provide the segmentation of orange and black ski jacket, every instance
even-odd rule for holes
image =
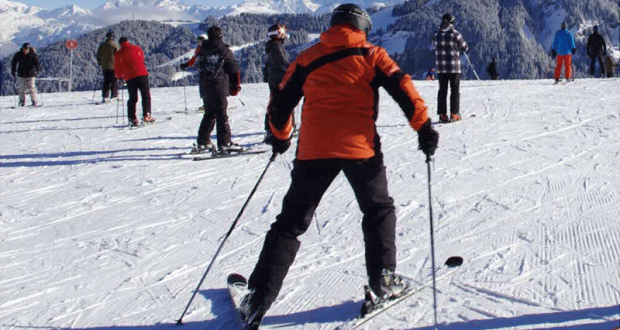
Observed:
[[[427,107],[414,86],[409,75],[405,74],[389,56],[385,49],[368,43],[364,33],[347,25],[337,25],[322,33],[319,43],[301,53],[289,67],[279,89],[270,102],[268,109],[270,120],[270,128],[275,137],[282,140],[288,139],[292,132],[292,112],[302,97],[305,98],[302,111],[302,120],[297,151],[297,159],[304,160],[332,158],[353,159],[366,159],[380,153],[380,141],[375,124],[378,115],[379,87],[384,87],[391,96],[400,106],[413,129],[419,130],[428,119]]]

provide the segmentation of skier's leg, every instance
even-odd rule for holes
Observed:
[[[205,107],[205,111],[198,131],[197,144],[200,145],[207,145],[210,141],[210,136],[213,129],[215,125],[215,110],[214,102],[209,98],[205,98],[203,101]]]
[[[229,118],[227,112],[227,106],[228,104],[226,96],[222,95],[218,95],[213,106],[215,111],[216,118],[217,132],[217,143],[219,147],[230,144],[231,140],[231,131],[229,122]]]
[[[564,60],[565,70],[565,77],[566,79],[570,79],[572,76],[572,55],[568,54],[570,55],[566,55]]]
[[[19,98],[19,104],[20,106],[24,106],[25,104],[25,100],[26,96],[25,92],[26,88],[26,78],[18,77],[17,80],[17,86]]]
[[[556,58],[556,67],[554,73],[554,77],[556,81],[560,79],[562,67],[563,57],[559,55],[557,55]]]
[[[376,292],[380,286],[380,280],[383,269],[396,270],[396,257],[395,234],[396,219],[394,203],[393,199],[389,196],[387,178],[382,154],[378,153],[375,157],[362,161],[351,160],[347,162],[343,170],[354,191],[360,208],[363,213],[362,229],[364,234],[366,266],[371,288]]]
[[[437,106],[437,114],[439,115],[443,114],[447,114],[447,98],[449,79],[448,74],[442,73],[438,73],[439,86]]]
[[[460,110],[460,73],[454,73],[450,75],[450,110],[451,114],[459,114]]]
[[[148,76],[143,76],[138,78],[140,83],[139,86],[140,93],[142,102],[143,116],[146,116],[147,114],[151,114],[151,100],[149,82]]]
[[[591,76],[593,76],[595,72],[595,69],[596,57],[592,56],[591,59],[590,66],[590,70],[589,72]]]
[[[110,78],[109,71],[111,70],[104,70],[106,69],[102,70],[103,76],[103,80],[102,87],[101,92],[102,90],[102,99],[105,99],[109,97],[110,85]]]
[[[136,106],[138,98],[138,86],[136,78],[127,81],[128,98],[127,105],[127,115],[130,121],[136,119]]]
[[[602,55],[599,54],[598,56],[598,60],[600,68],[601,73],[601,77],[604,77],[606,72],[604,64]]]
[[[284,279],[293,261],[300,246],[297,237],[302,234],[308,229],[317,206],[325,191],[340,171],[338,160],[330,159],[322,160],[294,161],[294,167],[291,173],[292,181],[289,189],[283,201],[282,210],[268,232],[258,261],[253,272],[249,278],[248,285],[249,289],[254,290],[250,303],[250,307],[264,306],[267,310],[276,298],[280,290]]]

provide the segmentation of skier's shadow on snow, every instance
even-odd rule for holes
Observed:
[[[446,324],[441,324],[439,328],[443,330],[485,330],[521,327],[533,330],[608,330],[620,326],[620,305],[601,307],[577,310],[548,313],[522,315],[513,317],[501,317],[490,319],[465,321]],[[433,325],[424,327],[406,328],[408,330],[434,330]],[[579,321],[580,320],[587,320],[586,323],[575,325],[562,325],[563,323]],[[613,321],[607,321],[611,319],[617,319]]]

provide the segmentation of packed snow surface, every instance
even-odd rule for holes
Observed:
[[[197,86],[151,89],[155,125],[136,129],[124,128],[123,107],[113,103],[94,105],[101,92],[42,94],[44,106],[13,109],[15,97],[0,97],[0,324],[6,330],[35,329],[236,329],[236,321],[225,286],[227,273],[251,274],[267,230],[279,211],[290,181],[294,148],[275,160],[221,252],[179,328],[174,325],[229,228],[267,164],[271,153],[197,162],[179,157],[193,145],[201,117]],[[586,79],[563,85],[553,85],[551,80],[461,82],[462,122],[437,127],[441,141],[430,170],[434,221],[437,265],[456,254],[466,261],[457,271],[437,282],[439,329],[557,329],[608,330],[618,326],[620,298],[620,197],[619,167],[620,97],[618,79]],[[349,184],[341,174],[331,185],[317,210],[314,223],[301,238],[302,245],[279,296],[264,320],[264,329],[333,329],[358,313],[366,280],[361,227],[361,214]],[[377,129],[382,138],[390,189],[397,211],[398,271],[420,283],[428,283],[431,272],[427,170],[424,156],[417,148],[417,138],[394,101],[382,91]],[[237,143],[262,149],[264,110],[268,101],[267,84],[244,85],[239,97],[229,97],[232,132]],[[432,288],[426,288],[367,324],[366,329],[432,329],[433,320]],[[437,82],[414,82],[429,105],[429,114],[436,120]]]

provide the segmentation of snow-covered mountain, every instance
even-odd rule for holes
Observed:
[[[190,6],[178,0],[116,0],[107,2],[92,11],[73,5],[52,9],[45,9],[38,7],[26,5],[15,1],[3,0],[0,4],[0,52],[3,56],[12,53],[24,42],[29,42],[36,47],[45,45],[66,38],[75,38],[86,32],[128,19],[141,19],[163,21],[180,21],[199,22],[209,15],[220,16],[231,12],[233,8],[223,7],[219,8],[194,5]]]

